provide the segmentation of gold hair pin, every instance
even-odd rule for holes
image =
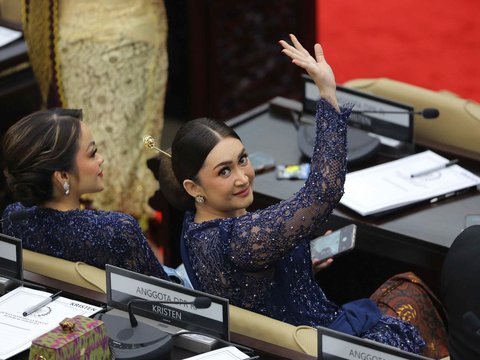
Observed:
[[[156,150],[156,151],[161,153],[169,157],[171,157],[171,154],[170,154],[165,151],[160,149],[155,146],[155,141],[153,137],[149,135],[145,135],[143,138],[143,143],[145,148]]]

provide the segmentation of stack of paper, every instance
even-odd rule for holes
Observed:
[[[77,301],[62,297],[59,297],[28,316],[23,316],[23,312],[27,309],[47,298],[51,295],[50,293],[23,287],[19,287],[8,293],[0,298],[0,359],[6,359],[25,350],[30,348],[32,340],[58,326],[60,322],[66,318],[71,318],[77,315],[91,316],[101,310],[101,308]]]
[[[427,151],[383,164],[347,174],[345,186],[345,193],[340,203],[345,206],[364,216],[381,213],[426,200],[434,202],[443,197],[450,197],[480,184],[480,178],[472,173],[457,165],[442,167],[447,164],[449,160],[431,151]],[[424,173],[424,175],[412,177],[412,174]]]

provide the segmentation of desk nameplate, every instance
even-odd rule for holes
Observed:
[[[353,360],[360,359],[383,360],[428,360],[428,358],[411,353],[406,352],[393,347],[369,340],[356,337],[325,328],[317,327],[318,339],[318,359],[327,360],[338,360],[349,359]]]
[[[106,268],[107,278],[107,305],[127,312],[128,301],[135,299],[141,299],[162,302],[160,301],[190,302],[199,296],[205,296],[211,299],[211,307],[204,309],[200,309],[190,304],[153,304],[148,302],[135,304],[135,314],[150,318],[173,327],[210,334],[229,341],[228,306],[228,300],[198,291],[186,288],[171,282],[125,270],[108,264]]]
[[[4,276],[11,279],[12,278],[21,281],[23,280],[23,265],[22,240],[0,233],[0,276]]]

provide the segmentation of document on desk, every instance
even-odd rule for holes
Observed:
[[[0,47],[8,44],[9,43],[14,41],[22,36],[22,32],[1,26],[0,27]]]
[[[32,340],[58,326],[60,321],[68,317],[72,317],[79,315],[90,316],[100,311],[102,308],[66,298],[60,296],[40,309],[27,316],[23,316],[23,312],[28,308],[34,306],[50,296],[50,293],[23,287],[18,287],[0,298],[0,359],[7,359],[21,352],[30,348]]]
[[[457,165],[449,165],[453,162],[429,150],[424,152],[416,154],[397,160],[347,174],[345,185],[345,192],[340,203],[345,206],[364,216],[371,215],[393,210],[408,205],[424,201],[436,202],[440,199],[456,195],[480,184],[480,177]]]

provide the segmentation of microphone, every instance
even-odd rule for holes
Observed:
[[[143,299],[136,299],[130,300],[127,305],[129,317],[129,320],[125,316],[105,313],[96,314],[95,318],[101,320],[105,323],[107,335],[109,337],[111,350],[116,359],[153,359],[157,360],[166,359],[170,359],[170,354],[173,344],[172,336],[156,327],[143,322],[138,323],[133,313],[132,305],[136,303],[145,302],[154,305],[159,304],[186,304],[193,305],[198,308],[208,308],[211,304],[211,299],[202,295],[190,302],[174,301],[155,301]]]
[[[175,301],[155,301],[143,299],[134,299],[128,302],[127,307],[131,326],[135,328],[138,324],[133,312],[132,304],[146,302],[153,305],[174,304],[190,304],[200,309],[209,308],[211,304],[211,298],[203,296],[200,296],[189,302]]]
[[[425,108],[424,110],[420,111],[394,111],[372,110],[354,110],[350,113],[357,114],[367,114],[371,113],[388,114],[410,114],[419,115],[425,118],[426,119],[432,119],[437,118],[440,114],[439,110],[434,108]]]

